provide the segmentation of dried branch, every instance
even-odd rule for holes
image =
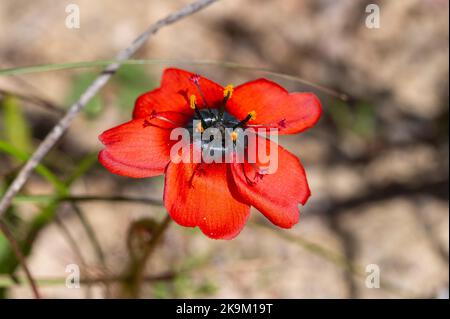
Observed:
[[[9,230],[6,224],[1,220],[0,221],[0,229],[3,234],[4,234],[16,256],[17,259],[20,263],[23,269],[32,289],[32,291],[36,299],[40,299],[40,295],[35,281],[32,276],[31,273],[28,268],[26,262],[24,255],[23,255],[19,245],[14,237]]]
[[[71,201],[70,206],[79,220],[87,234],[87,235],[92,246],[102,267],[104,272],[109,272],[106,264],[106,259],[103,250],[92,226],[85,216],[83,212],[80,207]],[[107,298],[111,295],[111,291],[108,283],[105,282],[105,295]]]
[[[85,106],[100,90],[104,86],[120,67],[122,62],[135,54],[151,36],[163,27],[174,23],[210,5],[219,0],[199,0],[185,6],[179,10],[158,21],[152,25],[134,40],[130,46],[120,52],[117,56],[115,62],[106,67],[103,71],[86,90],[81,96],[78,101],[71,106],[67,112],[45,138],[34,153],[21,170],[6,192],[0,202],[0,218],[10,205],[12,200],[21,189],[28,179],[35,168],[59,140],[70,126],[72,122],[78,114]]]

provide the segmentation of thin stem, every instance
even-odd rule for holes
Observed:
[[[85,266],[87,265],[80,248],[77,242],[70,232],[61,219],[57,214],[54,219],[56,224],[65,238],[82,265]]]
[[[92,196],[88,195],[78,196],[68,196],[56,197],[52,195],[20,195],[15,197],[14,201],[15,203],[28,202],[39,202],[46,203],[56,199],[62,202],[75,202],[73,203],[82,202],[104,201],[109,202],[131,202],[144,204],[149,205],[161,206],[164,204],[161,200],[145,198],[146,197],[138,197],[116,196]]]
[[[11,247],[15,254],[17,259],[21,265],[26,275],[26,277],[30,284],[33,293],[36,300],[41,298],[35,281],[30,272],[25,259],[24,255],[23,255],[19,245],[5,223],[0,219],[0,229],[8,241]]]
[[[93,228],[85,216],[82,210],[73,202],[71,202],[70,205],[85,230],[88,237],[101,264],[104,271],[107,272],[108,270],[106,263],[105,255]],[[109,297],[111,293],[110,287],[109,287],[108,283],[105,283],[105,287],[106,297]]]
[[[84,277],[80,279],[80,284],[86,284],[91,285],[95,284],[124,282],[124,281],[128,280],[128,277],[121,275],[106,275],[108,276],[92,277]],[[67,279],[63,277],[39,277],[34,280],[42,286],[45,285],[64,285]],[[171,280],[177,276],[177,273],[171,272],[160,274],[159,275],[145,276],[142,279],[143,282],[153,282],[158,281]],[[10,287],[21,284],[24,278],[18,276],[16,281],[10,278],[10,276],[0,275],[0,287]]]
[[[59,229],[66,240],[79,260],[83,268],[87,268],[87,264],[85,258],[84,258],[80,248],[77,242],[63,222],[60,217],[56,213],[54,220]],[[91,291],[90,286],[88,283],[86,293],[86,298],[90,298]]]
[[[232,69],[237,69],[243,71],[259,72],[265,74],[290,81],[296,82],[316,89],[345,102],[349,100],[349,96],[346,94],[302,78],[298,76],[274,71],[266,68],[242,64],[230,61],[212,60],[173,59],[129,59],[122,62],[122,64],[131,65],[159,65],[163,64],[170,65],[212,65]],[[82,68],[87,68],[107,65],[114,62],[113,60],[96,60],[94,61],[90,61],[56,64],[49,64],[37,65],[4,69],[0,69],[0,76],[6,76],[37,73]]]

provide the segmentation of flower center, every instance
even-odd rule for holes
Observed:
[[[239,120],[229,113],[225,111],[227,102],[233,96],[233,85],[227,85],[223,91],[223,101],[218,109],[212,109],[210,108],[200,85],[200,77],[196,75],[190,78],[197,88],[199,94],[206,108],[199,110],[197,103],[197,95],[190,95],[190,106],[195,112],[192,122],[188,124],[186,128],[190,130],[193,143],[199,142],[203,150],[208,150],[213,153],[217,153],[224,154],[232,150],[239,134],[233,130],[244,127],[249,121],[255,118],[256,114],[254,111],[249,113],[245,119]],[[196,133],[206,133],[206,140],[202,137],[198,140],[195,139]],[[233,142],[228,144],[227,142],[230,137]]]
[[[225,110],[227,103],[232,97],[233,93],[233,85],[227,85],[223,91],[223,99],[218,108],[211,108],[206,99],[200,84],[200,77],[196,75],[189,79],[196,85],[198,94],[189,96],[189,107],[194,110],[194,114],[190,122],[183,120],[172,119],[174,112],[159,112],[153,111],[148,118],[144,121],[143,128],[153,125],[159,126],[151,120],[157,119],[166,126],[173,127],[184,127],[190,132],[190,142],[201,146],[202,150],[212,153],[211,156],[228,154],[234,150],[236,146],[245,148],[248,144],[242,128],[251,127],[258,127],[258,125],[248,125],[248,122],[256,118],[256,111],[249,112],[246,117],[240,120]],[[197,98],[202,99],[204,108],[200,109],[197,103]],[[191,115],[175,112],[175,113],[179,115],[190,117]]]
[[[241,123],[232,115],[225,111],[220,115],[220,110],[214,109],[203,109],[196,113],[192,120],[186,127],[190,132],[193,140],[201,133],[206,135],[206,139],[199,136],[199,142],[200,140],[202,149],[208,149],[217,153],[217,152],[226,153],[229,149],[229,145],[226,145],[226,139],[231,132]]]

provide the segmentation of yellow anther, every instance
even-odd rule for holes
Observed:
[[[231,133],[231,137],[233,141],[236,141],[238,137],[238,133],[234,131]]]
[[[196,132],[203,133],[204,131],[204,129],[201,122],[198,122],[196,126]]]
[[[196,97],[195,95],[191,95],[190,98],[190,107],[191,109],[195,109],[196,107]]]
[[[250,120],[255,120],[256,118],[256,112],[254,111],[252,111],[248,113],[248,116],[250,116]]]
[[[232,84],[230,84],[225,87],[223,92],[224,96],[225,97],[229,99],[232,96],[234,87]]]

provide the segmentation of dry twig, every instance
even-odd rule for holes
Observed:
[[[25,273],[26,277],[29,282],[32,289],[32,291],[36,299],[40,299],[40,296],[36,283],[31,274],[27,265],[24,255],[23,255],[19,245],[14,237],[11,233],[8,228],[4,222],[0,220],[0,229],[5,236],[5,237],[8,241],[17,259],[20,263]]]

